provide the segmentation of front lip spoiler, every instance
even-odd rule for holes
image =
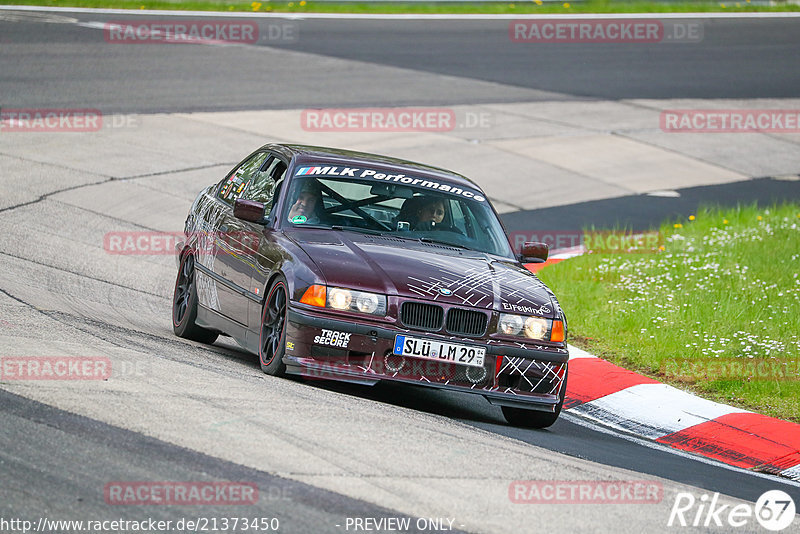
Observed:
[[[350,332],[361,335],[393,340],[395,335],[413,333],[409,330],[388,328],[376,325],[364,325],[327,317],[320,317],[305,313],[290,307],[288,311],[288,321],[320,328]],[[559,353],[511,346],[504,344],[477,343],[473,340],[458,340],[463,344],[480,346],[486,348],[487,354],[527,358],[556,363],[566,363],[569,359],[569,353]],[[418,335],[438,337],[438,334],[421,333]]]
[[[381,375],[372,376],[368,374],[343,368],[338,368],[334,376],[326,379],[371,386],[381,381],[400,383],[428,388],[433,388],[463,393],[474,393],[482,396],[491,404],[496,405],[522,408],[550,413],[554,413],[559,402],[558,398],[550,399],[517,395],[512,393],[485,391],[433,382],[421,382],[416,380],[388,377]],[[306,377],[316,370],[320,370],[323,377],[330,374],[330,369],[323,364],[309,363],[291,356],[285,358],[287,365],[287,373]]]

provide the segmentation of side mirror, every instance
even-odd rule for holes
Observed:
[[[546,243],[538,242],[524,242],[519,255],[519,260],[523,263],[545,263],[549,254],[549,247]]]
[[[234,205],[233,213],[236,218],[255,223],[263,223],[264,221],[265,204],[254,201],[242,199],[236,199]]]

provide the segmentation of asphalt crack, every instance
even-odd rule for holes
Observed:
[[[69,170],[74,172],[99,176],[103,176],[105,179],[95,182],[66,187],[40,195],[37,199],[20,203],[0,209],[0,213],[6,212],[36,204],[43,201],[54,195],[61,193],[104,184],[117,181],[125,181],[192,171],[221,166],[232,165],[226,162],[215,163],[178,169],[161,171],[136,175],[121,177],[113,177],[85,170],[57,164],[47,161],[41,161],[27,158],[23,158],[12,154],[2,153],[2,155],[28,162],[52,166],[58,168]]]

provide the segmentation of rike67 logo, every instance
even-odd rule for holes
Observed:
[[[694,495],[684,492],[678,493],[669,516],[667,526],[696,527],[721,527],[725,529],[744,527],[752,524],[753,517],[765,529],[776,532],[784,530],[791,525],[795,518],[796,508],[793,499],[786,493],[780,490],[770,490],[761,495],[754,505],[748,504],[740,504],[733,506],[719,504],[719,493],[714,493],[711,497],[704,493],[698,500]]]

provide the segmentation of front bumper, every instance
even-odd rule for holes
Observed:
[[[563,397],[566,380],[568,354],[564,351],[536,349],[520,344],[448,336],[334,318],[321,313],[289,307],[284,361],[288,372],[312,379],[345,381],[371,385],[381,381],[403,382],[429,387],[480,394],[493,404],[553,412]],[[400,333],[429,339],[482,347],[487,349],[483,367],[469,367],[442,360],[403,357],[392,354],[395,338]]]

